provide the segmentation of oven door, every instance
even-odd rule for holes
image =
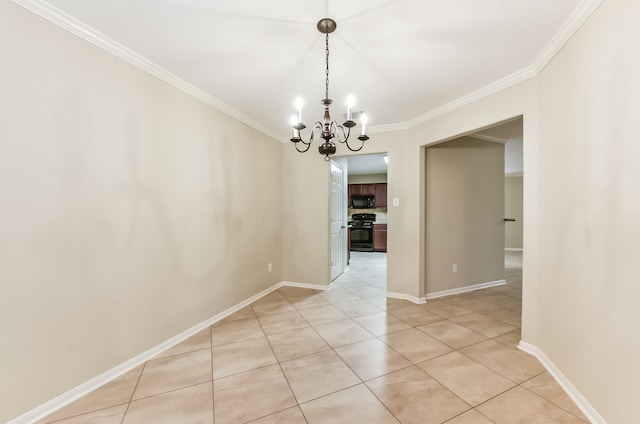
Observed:
[[[352,227],[351,232],[351,244],[350,248],[354,251],[373,251],[373,228],[362,228]]]

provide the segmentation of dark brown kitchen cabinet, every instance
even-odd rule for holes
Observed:
[[[354,195],[375,195],[375,189],[374,184],[349,184],[348,186],[349,196]]]
[[[387,207],[387,183],[377,183],[374,188],[374,192],[375,200],[376,207]]]
[[[387,252],[387,224],[373,224],[373,250],[377,252]]]
[[[368,184],[348,184],[348,194],[350,200],[352,195],[373,195],[375,198],[375,207],[387,207],[387,183],[372,183]]]

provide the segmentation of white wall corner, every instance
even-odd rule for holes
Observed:
[[[542,350],[535,346],[521,340],[518,345],[519,349],[536,357],[566,393],[576,404],[592,424],[608,424],[605,420],[586,399],[551,360],[545,354]]]
[[[407,300],[416,304],[422,304],[426,303],[426,299],[423,297],[416,297],[408,294],[402,293],[391,292],[387,292],[386,295],[389,298]]]
[[[494,281],[465,286],[457,288],[430,293],[427,293],[426,298],[427,300],[458,294],[497,286],[501,286],[506,284],[506,280],[503,279]]]

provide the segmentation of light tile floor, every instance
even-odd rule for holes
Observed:
[[[507,253],[505,260],[507,285],[433,300],[422,306],[386,297],[386,254],[353,252],[350,268],[326,292],[286,287],[270,294],[39,422],[120,424],[147,423],[332,423],[508,424],[519,423],[583,423],[588,421],[536,359],[515,348],[520,339],[521,305],[521,253]]]

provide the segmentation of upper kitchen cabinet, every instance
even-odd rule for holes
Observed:
[[[376,183],[374,188],[374,192],[376,207],[382,207],[387,208],[387,183]]]
[[[370,183],[368,184],[348,184],[348,191],[349,199],[354,195],[373,195],[375,198],[375,206],[379,208],[387,208],[387,183]]]
[[[375,195],[375,189],[374,184],[348,184],[349,198],[353,195]]]

